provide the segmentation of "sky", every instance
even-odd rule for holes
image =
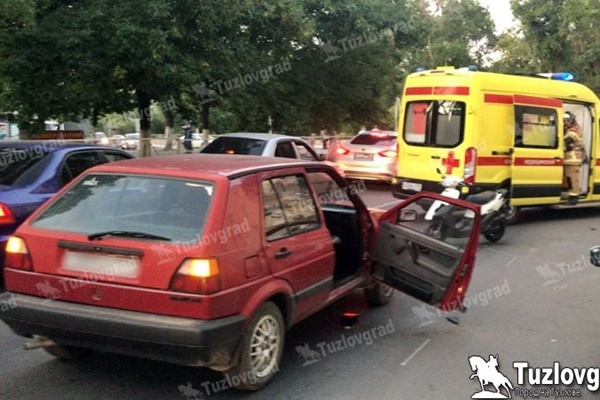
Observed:
[[[479,0],[479,2],[483,7],[487,7],[496,26],[496,34],[503,32],[513,24],[513,20],[514,18],[511,12],[510,7],[509,0]]]

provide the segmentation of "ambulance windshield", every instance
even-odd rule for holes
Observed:
[[[422,101],[410,102],[407,105],[404,123],[404,139],[408,144],[439,147],[454,147],[462,142],[463,137],[464,123],[466,104],[462,102],[446,100],[434,100],[430,101]]]

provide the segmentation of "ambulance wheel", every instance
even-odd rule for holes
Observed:
[[[522,214],[522,209],[521,207],[513,206],[509,206],[507,211],[505,214],[505,216],[507,224],[516,224],[520,218]]]
[[[394,289],[390,286],[382,283],[378,283],[371,288],[365,288],[364,291],[365,297],[368,303],[373,306],[380,306],[387,305],[390,301],[393,296]]]
[[[498,242],[503,236],[505,232],[506,226],[506,219],[499,219],[492,222],[488,229],[483,234],[486,239],[491,243]]]
[[[278,371],[283,351],[285,331],[284,321],[280,310],[273,302],[266,302],[260,306],[252,318],[243,337],[241,342],[239,364],[224,373],[232,386],[238,389],[254,391],[261,389]]]

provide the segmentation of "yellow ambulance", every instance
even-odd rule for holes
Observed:
[[[600,201],[600,152],[598,116],[600,101],[593,91],[583,85],[572,81],[574,75],[567,73],[528,75],[498,74],[478,71],[473,67],[456,69],[452,67],[440,67],[434,70],[422,70],[407,76],[398,112],[398,165],[394,196],[402,199],[422,190],[442,192],[440,173],[462,177],[471,184],[470,193],[499,188],[507,188],[511,195],[512,220],[516,218],[523,206],[556,205]],[[568,199],[570,180],[565,179],[564,115],[568,111],[575,115],[583,139],[586,157],[579,174],[580,192]]]

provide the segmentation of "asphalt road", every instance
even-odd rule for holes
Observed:
[[[529,386],[517,384],[517,373],[512,364],[517,361],[527,361],[530,366],[551,367],[558,361],[561,367],[600,367],[600,348],[597,344],[600,324],[600,269],[589,265],[587,252],[592,245],[600,244],[600,208],[563,210],[534,210],[525,214],[523,222],[508,228],[506,236],[498,243],[491,245],[481,238],[474,275],[464,304],[470,307],[465,314],[441,315],[398,292],[389,306],[368,309],[359,291],[300,323],[288,332],[284,357],[279,373],[269,386],[256,393],[240,392],[230,388],[217,372],[111,355],[97,355],[72,363],[56,360],[41,350],[23,351],[22,346],[28,340],[13,335],[4,325],[0,325],[0,399],[174,399],[468,399],[481,389],[477,378],[471,380],[470,356],[478,355],[488,361],[490,354],[499,356],[498,370],[510,380],[514,387]],[[369,185],[363,196],[369,205],[387,208],[395,201],[385,185]],[[349,311],[361,313],[358,323],[348,329],[341,327],[339,315]],[[599,398],[582,385],[553,384],[545,388],[582,389],[580,398]],[[512,390],[513,398],[523,398],[524,391]],[[446,317],[458,317],[459,324],[449,322]]]

